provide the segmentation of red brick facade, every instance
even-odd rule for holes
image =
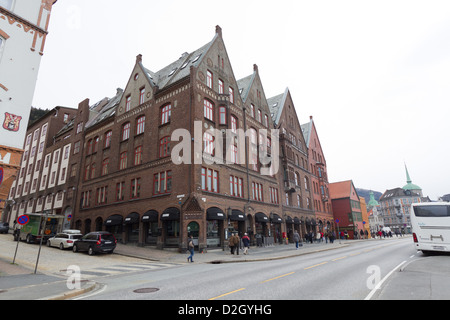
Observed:
[[[72,226],[85,233],[96,230],[111,230],[121,242],[156,246],[160,248],[173,247],[186,250],[188,234],[192,234],[200,250],[213,247],[226,247],[230,232],[248,233],[255,244],[260,235],[273,242],[283,241],[283,236],[290,238],[295,229],[304,235],[307,230],[315,230],[313,201],[307,149],[290,95],[283,102],[282,118],[291,119],[291,125],[275,121],[273,111],[265,95],[257,65],[253,66],[253,74],[243,79],[236,81],[219,26],[213,40],[201,48],[189,54],[185,53],[176,61],[156,73],[144,67],[143,57],[139,55],[124,90],[118,89],[116,96],[89,106],[89,99],[82,102],[72,123],[69,141],[73,144],[69,166],[70,173],[65,185],[71,197],[64,197],[62,214],[73,213]],[[216,142],[228,135],[229,139],[212,149],[212,141]],[[266,163],[261,158],[266,152],[276,167]],[[228,162],[221,163],[220,154],[229,155]],[[238,135],[240,130],[247,134],[247,138]],[[210,135],[212,129],[216,129],[217,135]]]

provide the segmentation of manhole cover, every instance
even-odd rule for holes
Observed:
[[[135,293],[142,293],[140,294],[147,293],[153,293],[159,291],[159,289],[157,288],[141,288],[143,289],[139,289],[132,291]]]

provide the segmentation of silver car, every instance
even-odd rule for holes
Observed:
[[[69,248],[72,248],[75,241],[83,237],[79,230],[65,230],[62,232],[57,234],[53,237],[48,239],[47,242],[47,246],[50,247],[58,247],[62,250]]]

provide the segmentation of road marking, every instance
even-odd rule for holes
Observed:
[[[316,264],[316,265],[305,268],[303,269],[306,270],[311,269],[316,267],[329,263],[327,262],[322,262],[324,263]]]
[[[209,299],[209,301],[211,301],[227,296],[232,294],[235,293],[245,290],[245,288],[243,288],[236,290],[222,295]]]
[[[260,283],[264,283],[272,281],[278,279],[294,274],[296,272],[293,272],[283,275],[270,279],[266,280]]]
[[[347,258],[347,256],[342,256],[344,257],[337,258],[331,261],[334,261],[332,262],[336,261]]]
[[[384,282],[398,269],[404,264],[408,261],[403,261],[402,263],[397,266],[386,275],[375,287],[368,295],[364,300],[370,300],[377,290],[379,290]]]

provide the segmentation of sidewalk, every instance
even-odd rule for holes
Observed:
[[[357,241],[372,241],[370,240],[342,240],[340,245],[339,241],[335,241],[333,244],[324,242],[318,243],[305,243],[296,250],[295,244],[276,244],[272,246],[264,247],[251,247],[248,251],[248,255],[244,255],[242,249],[239,250],[239,255],[231,255],[229,248],[224,249],[210,249],[205,253],[195,251],[194,260],[195,263],[228,263],[249,262],[273,260],[283,259],[321,251],[331,250],[345,247]],[[165,250],[159,250],[149,247],[139,247],[132,245],[128,245],[118,244],[115,251],[116,254],[158,262],[177,263],[187,263],[188,254]]]

